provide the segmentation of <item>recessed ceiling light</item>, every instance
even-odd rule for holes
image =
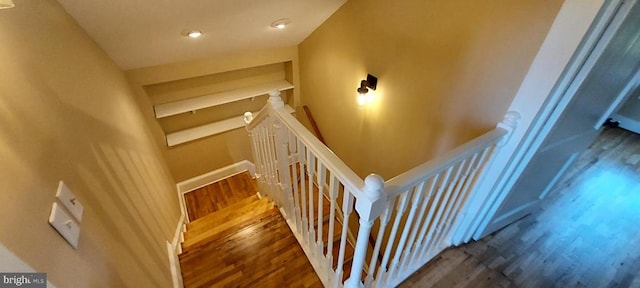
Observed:
[[[271,23],[271,27],[278,29],[283,29],[287,27],[291,22],[290,19],[286,18],[284,18],[275,21]]]
[[[202,32],[198,30],[192,30],[187,33],[187,36],[190,38],[198,38],[202,36]]]

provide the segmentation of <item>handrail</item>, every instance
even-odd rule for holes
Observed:
[[[400,194],[410,187],[423,180],[440,173],[454,164],[477,153],[488,146],[496,143],[503,137],[508,134],[508,130],[498,127],[470,141],[431,160],[417,166],[401,174],[390,179],[385,182],[385,190],[389,197],[394,197]]]
[[[456,148],[395,177],[385,182],[380,176],[372,174],[363,180],[311,132],[286,110],[278,91],[270,93],[269,103],[257,114],[245,113],[245,120],[254,154],[260,192],[274,200],[323,284],[328,287],[385,287],[397,285],[412,273],[447,247],[453,245],[452,239],[458,232],[474,229],[474,224],[466,221],[481,212],[476,203],[485,202],[486,194],[476,192],[497,153],[517,124],[517,118],[509,115],[494,129]],[[356,243],[347,243],[348,236],[354,226],[358,226]],[[343,282],[346,264],[350,256],[351,268],[349,278]],[[337,221],[341,221],[342,231],[335,231]],[[358,221],[357,225],[348,222],[355,215]],[[354,245],[350,252],[345,248],[349,245]],[[330,211],[324,211],[328,202]],[[373,251],[368,252],[371,242]]]
[[[362,190],[364,186],[364,181],[331,150],[317,138],[294,117],[281,108],[276,108],[274,110],[282,122],[302,141],[315,152],[317,157],[324,161],[331,171],[335,171],[342,175],[344,183],[356,197],[360,196]]]

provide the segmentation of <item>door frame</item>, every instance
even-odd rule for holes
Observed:
[[[525,132],[519,140],[516,148],[510,153],[508,162],[504,163],[502,175],[495,182],[491,190],[495,200],[487,203],[487,210],[473,236],[477,240],[492,232],[486,229],[489,225],[504,200],[548,134],[555,125],[562,113],[568,105],[606,47],[636,1],[632,0],[611,0],[601,1],[593,20],[589,22],[583,38],[574,50],[562,73],[553,81],[552,88],[535,113],[528,112],[536,116],[528,123],[523,123],[518,129]],[[564,11],[565,5],[574,6],[573,1],[565,1],[539,53],[512,104],[510,110],[525,111],[526,107],[531,107],[531,99],[523,89],[530,89],[539,85],[545,78],[537,79],[534,68],[536,61],[553,60],[545,58],[537,59],[544,51],[545,45],[552,35],[563,17],[576,17],[574,11]],[[533,82],[531,86],[526,85],[530,77]],[[507,148],[499,153],[509,153]],[[607,29],[611,26],[615,29]]]
[[[485,231],[500,206],[529,162],[557,121],[601,53],[613,36],[607,29],[611,25],[619,25],[623,21],[614,17],[625,8],[633,5],[622,5],[636,0],[565,0],[517,93],[508,110],[520,113],[520,118],[516,127],[509,138],[497,152],[493,161],[487,169],[484,180],[479,185],[477,201],[471,205],[468,211],[476,211],[465,215],[475,215],[468,224],[458,229],[452,240],[455,245],[468,241],[472,238],[477,240],[494,231]]]

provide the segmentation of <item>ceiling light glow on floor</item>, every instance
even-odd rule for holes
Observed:
[[[285,28],[291,23],[290,19],[286,18],[284,18],[275,21],[271,23],[271,27],[281,30]]]

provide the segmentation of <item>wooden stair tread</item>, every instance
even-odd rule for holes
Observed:
[[[242,239],[243,243],[234,243],[239,245],[250,246],[255,239],[253,239],[249,236],[256,232],[265,233],[272,232],[273,227],[281,224],[275,221],[282,218],[277,209],[272,209],[274,210],[266,211],[255,217],[236,226],[221,232],[211,237],[199,242],[185,250],[179,255],[180,259],[188,259],[192,257],[199,257],[198,255],[205,253],[210,254],[231,253],[235,252],[233,247],[230,247],[233,243],[229,243],[230,239],[241,237]]]
[[[228,215],[233,213],[244,206],[258,201],[260,199],[256,195],[252,195],[254,196],[247,197],[237,202],[223,208],[219,210],[202,217],[187,224],[187,230],[198,229],[199,226],[206,225],[207,222],[213,222],[218,221],[219,218],[224,217]]]
[[[288,226],[277,209],[272,209],[263,213],[263,217],[246,225],[239,229],[229,229],[229,233],[218,234],[209,242],[182,253],[179,257],[181,265],[186,268],[182,270],[185,287],[322,287],[320,282]]]
[[[213,229],[218,226],[226,223],[244,215],[252,213],[257,214],[272,208],[273,205],[266,199],[258,199],[256,195],[242,200],[219,211],[210,214],[192,222],[187,225],[187,230],[185,233],[185,240],[190,238],[205,231]]]
[[[226,234],[232,233],[254,223],[258,223],[264,218],[270,215],[280,213],[275,207],[274,204],[262,198],[261,200],[256,202],[261,204],[257,206],[251,206],[257,208],[254,210],[245,210],[245,213],[227,221],[196,233],[190,234],[188,238],[185,235],[185,240],[182,245],[184,250],[188,250],[196,246],[208,243],[215,239],[217,237],[222,237]]]

